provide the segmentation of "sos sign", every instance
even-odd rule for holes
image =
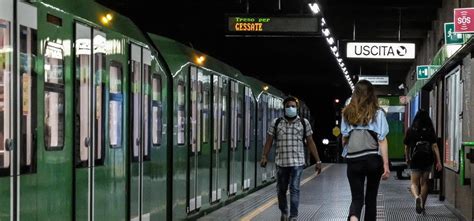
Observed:
[[[459,9],[454,9],[454,22],[455,26],[454,28],[454,32],[459,33],[473,33],[474,31],[474,8],[457,8]]]

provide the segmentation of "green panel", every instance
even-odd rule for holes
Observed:
[[[10,177],[8,176],[6,177],[1,177],[0,180],[0,196],[3,196],[1,197],[0,198],[0,220],[10,220]]]
[[[130,198],[130,216],[132,219],[139,216],[139,193],[140,195],[139,188],[139,164],[137,163],[131,163],[130,166],[130,188],[129,192]],[[132,148],[131,144],[128,148]]]
[[[73,191],[72,187],[73,155],[73,129],[74,125],[67,122],[73,122],[73,72],[72,59],[70,55],[67,51],[72,47],[71,43],[72,35],[72,19],[68,16],[62,13],[52,9],[38,6],[38,40],[39,58],[36,64],[36,69],[38,85],[37,101],[38,99],[37,114],[37,139],[37,186],[36,197],[27,193],[19,200],[24,201],[38,199],[36,206],[36,220],[72,220],[72,201]],[[55,43],[62,43],[64,50],[65,102],[65,137],[64,148],[59,151],[45,151],[44,140],[45,135],[44,120],[44,60],[42,56],[44,53],[44,42],[48,39],[55,39]],[[63,26],[59,27],[45,22],[47,13],[61,17],[63,21]],[[30,181],[29,178],[25,178],[25,182]],[[31,217],[25,217],[26,220]]]
[[[76,194],[75,207],[76,220],[82,221],[87,220],[88,220],[88,196],[89,192],[88,175],[88,168],[79,168],[81,169],[76,169],[75,174],[76,172],[75,180],[76,178],[76,186],[75,190]]]

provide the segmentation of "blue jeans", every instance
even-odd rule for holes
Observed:
[[[288,185],[290,185],[290,217],[297,217],[298,215],[299,196],[300,188],[300,180],[303,169],[303,166],[285,167],[281,167],[277,166],[277,189],[279,208],[282,214],[288,215],[288,209],[286,193],[288,189]]]

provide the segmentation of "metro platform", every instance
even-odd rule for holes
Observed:
[[[304,170],[301,180],[299,213],[298,220],[347,220],[348,212],[351,200],[351,195],[348,181],[346,175],[346,164],[323,164],[322,174],[316,175],[314,171],[314,166],[309,167]],[[438,195],[429,194],[426,205],[426,214],[422,215],[415,212],[415,201],[408,189],[410,184],[410,180],[400,180],[396,179],[396,175],[392,172],[389,179],[385,181],[381,181],[377,202],[377,220],[438,220],[449,221],[466,220],[445,201],[439,201]],[[199,219],[203,221],[220,220],[263,221],[271,221],[280,220],[280,212],[278,208],[275,182],[249,195],[215,211]],[[360,220],[364,220],[363,212]]]

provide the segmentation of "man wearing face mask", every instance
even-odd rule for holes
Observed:
[[[306,139],[309,150],[317,162],[315,168],[318,175],[321,171],[321,162],[314,142],[312,138],[313,131],[307,119],[301,118],[297,115],[297,99],[293,97],[288,97],[283,102],[285,109],[285,116],[282,118],[277,118],[272,121],[272,125],[269,127],[260,166],[265,167],[267,162],[267,156],[271,148],[274,138],[276,141],[276,154],[275,163],[277,166],[277,188],[279,207],[281,214],[281,220],[297,220],[298,213],[300,180],[305,162],[304,149],[304,139]],[[290,187],[290,215],[288,218],[288,208],[286,194],[289,185]]]

